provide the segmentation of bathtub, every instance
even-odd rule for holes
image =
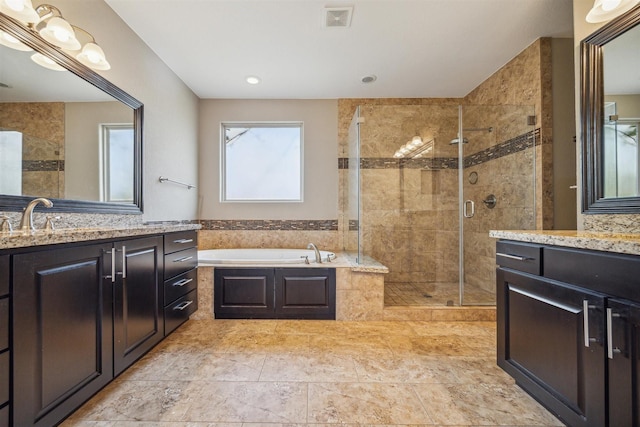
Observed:
[[[257,265],[298,264],[305,264],[307,258],[310,263],[315,263],[315,253],[313,250],[301,249],[214,249],[210,250],[198,250],[198,264],[202,266],[212,266],[228,264]],[[332,261],[337,256],[332,252],[324,251],[320,251],[321,255],[322,261],[326,262],[328,256]]]

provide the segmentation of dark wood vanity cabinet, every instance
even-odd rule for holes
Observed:
[[[106,240],[94,243],[77,243],[3,250],[0,258],[0,426],[50,426],[57,425],[99,390],[164,338],[165,313],[164,288],[164,242],[174,234],[167,233],[141,237]],[[190,284],[194,293],[197,279]],[[189,318],[183,315],[182,322]]]
[[[10,349],[10,294],[10,256],[0,256],[0,427],[5,427],[9,426],[9,414],[10,408],[9,404],[10,396],[10,358],[11,354]]]
[[[18,254],[13,256],[13,376],[12,397],[14,426],[51,426],[57,424],[113,378],[113,285],[110,279],[104,277],[111,257],[112,244],[96,244]]]
[[[638,361],[640,313],[640,257],[584,250],[500,241],[497,247],[498,364],[515,379],[517,383],[569,426],[639,426],[638,411]]]
[[[165,255],[164,260],[164,325],[165,335],[169,334],[188,319],[198,308],[197,293],[197,235],[195,231],[187,231],[165,235],[164,240]]]
[[[640,364],[640,304],[623,300],[613,299],[608,301],[606,312],[607,325],[611,325],[611,329],[607,337],[608,394],[610,403],[609,408],[609,426],[640,426],[640,378],[639,374]]]
[[[114,374],[118,375],[161,340],[164,336],[162,285],[162,271],[163,240],[161,236],[119,241],[113,246],[115,265],[115,275],[111,278],[114,288]]]
[[[336,293],[335,269],[312,268],[217,268],[214,271],[214,313],[216,318],[266,318],[311,319],[335,319]]]

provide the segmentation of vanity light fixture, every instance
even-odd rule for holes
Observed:
[[[246,78],[246,82],[252,85],[256,85],[260,83],[261,81],[261,79],[259,77],[255,76],[247,76]]]
[[[425,141],[419,136],[414,136],[412,140],[401,146],[394,154],[393,158],[410,158],[414,159],[422,157],[426,154],[433,150],[434,140]]]
[[[640,0],[595,0],[594,5],[587,15],[585,20],[590,23],[598,23],[608,21],[626,12],[635,6]]]
[[[74,56],[80,62],[86,66],[95,70],[107,70],[111,68],[101,47],[97,45],[95,38],[87,31],[66,21],[57,7],[49,4],[41,4],[34,9],[31,0],[0,0],[0,12],[5,14],[21,22],[31,31],[39,34],[42,39]],[[0,32],[0,44],[18,50],[26,51],[32,49],[22,43],[14,37],[6,33]],[[47,68],[57,70],[62,69],[52,59],[44,59],[43,55],[33,55],[32,59],[38,64]],[[80,40],[78,36],[82,36],[82,43]]]

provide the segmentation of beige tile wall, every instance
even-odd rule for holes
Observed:
[[[64,159],[64,144],[65,138],[64,115],[64,103],[53,102],[51,103],[0,103],[0,129],[14,130],[23,133],[23,161],[41,162],[39,166],[37,164],[29,170],[23,170],[22,189],[23,195],[57,198],[64,198],[64,170],[57,170],[58,161]]]

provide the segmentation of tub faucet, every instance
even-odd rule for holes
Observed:
[[[24,210],[22,216],[19,228],[22,231],[30,231],[35,230],[33,223],[33,211],[36,206],[41,202],[45,207],[50,208],[54,205],[49,199],[43,198],[37,198],[30,201]]]
[[[309,243],[307,247],[307,249],[313,249],[315,253],[315,261],[318,263],[322,263],[321,255],[319,250],[318,249],[315,244],[311,243]]]

